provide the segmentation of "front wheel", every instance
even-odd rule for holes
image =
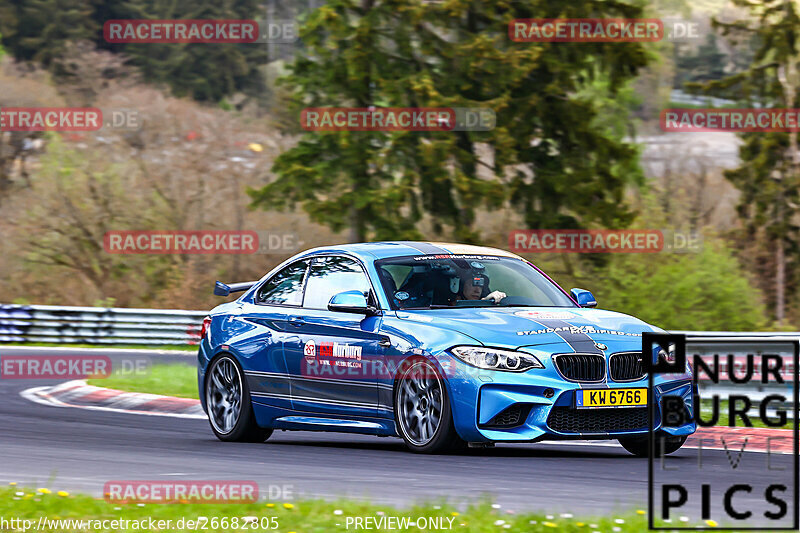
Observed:
[[[398,431],[410,450],[417,453],[435,454],[465,448],[465,443],[458,435],[454,427],[449,399],[442,379],[435,367],[423,358],[412,362],[398,377],[395,389],[394,407],[395,420]]]
[[[209,420],[212,430],[221,441],[253,442],[263,442],[272,434],[272,430],[259,427],[256,422],[251,402],[250,392],[240,367],[233,357],[227,354],[216,357],[209,366],[205,390],[206,406]]]
[[[667,437],[657,436],[655,442],[655,452],[654,457],[659,457],[673,453],[680,449],[689,436]],[[630,453],[639,457],[649,457],[649,441],[648,437],[627,438],[618,439],[620,444]]]

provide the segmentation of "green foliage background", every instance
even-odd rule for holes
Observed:
[[[48,68],[59,81],[60,56],[71,41],[88,41],[101,49],[121,54],[151,84],[168,87],[172,94],[238,113],[231,97],[244,95],[262,106],[274,90],[288,98],[274,107],[276,127],[291,140],[258,183],[249,183],[252,206],[269,211],[303,209],[310,220],[340,233],[342,240],[433,239],[500,245],[478,221],[484,213],[513,213],[519,217],[502,232],[520,228],[664,228],[666,216],[645,221],[631,197],[646,196],[651,186],[642,173],[635,118],[648,96],[636,82],[674,56],[668,43],[514,43],[507,38],[507,23],[514,18],[642,17],[685,8],[684,2],[661,1],[657,7],[637,3],[578,0],[565,4],[541,0],[511,1],[336,0],[303,2],[303,9],[280,1],[277,19],[299,17],[302,27],[296,57],[285,65],[264,45],[111,45],[102,41],[102,23],[113,18],[260,18],[266,6],[257,0],[174,2],[163,0],[0,0],[0,54]],[[695,254],[641,254],[580,257],[568,269],[551,257],[540,262],[561,284],[592,289],[603,307],[634,314],[665,329],[750,330],[772,327],[761,292],[766,284],[751,273],[756,271],[731,235],[707,236],[702,251]],[[799,186],[790,171],[779,185],[771,172],[781,168],[788,134],[744,134],[743,166],[727,173],[727,179],[742,191],[740,213],[752,242],[761,235],[784,239],[795,266],[800,248],[796,218]],[[497,128],[488,132],[303,132],[297,127],[300,109],[311,106],[455,107],[490,108],[497,112]],[[130,200],[144,202],[146,207],[113,212],[75,247],[79,262],[61,256],[47,258],[104,288],[107,280],[144,286],[138,306],[162,302],[160,277],[185,268],[165,257],[108,258],[94,242],[106,225],[128,219],[163,222],[146,204],[150,190]],[[720,95],[780,105],[774,67],[757,68],[727,79],[716,37],[710,37],[677,62],[681,74],[670,79],[670,85],[693,81]],[[50,139],[35,178],[63,187],[78,209],[92,209],[86,192],[99,185],[116,199],[119,167],[81,169],[82,152],[61,153],[65,148]],[[734,58],[737,68],[795,54],[796,13],[782,21],[763,20],[759,35],[750,41],[753,53]],[[29,222],[47,223],[46,197],[29,209]],[[278,89],[266,83],[266,68],[287,73]],[[798,269],[789,270],[789,285],[797,301]],[[39,265],[31,273],[52,280],[51,265]],[[781,217],[773,216],[776,196],[784,201]],[[109,287],[102,298],[118,297]],[[54,228],[72,235],[75,229]]]
[[[736,259],[720,240],[707,238],[701,251],[696,253],[674,254],[660,254],[655,260],[647,254],[617,254],[603,273],[604,282],[597,285],[596,295],[600,307],[634,315],[647,322],[668,330],[719,331],[759,331],[767,325],[764,307],[760,300],[760,294],[752,285]]]

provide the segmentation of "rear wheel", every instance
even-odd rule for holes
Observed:
[[[655,442],[655,457],[659,457],[676,452],[686,441],[688,436],[669,437],[663,436],[657,436]],[[619,439],[619,443],[629,452],[639,457],[649,457],[649,441],[648,437],[629,438]]]
[[[449,399],[442,379],[435,367],[423,358],[412,362],[399,376],[395,392],[394,405],[395,419],[398,431],[408,447],[412,452],[433,454],[459,450],[465,448],[465,443],[458,435],[454,427]]]
[[[205,391],[206,406],[209,420],[212,430],[221,441],[253,442],[263,442],[272,434],[272,430],[259,427],[256,422],[253,410],[248,386],[240,367],[233,357],[226,354],[218,357],[212,361],[208,368]]]

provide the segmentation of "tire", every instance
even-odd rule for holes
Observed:
[[[220,440],[230,442],[264,442],[272,433],[272,429],[261,428],[257,425],[252,407],[250,392],[241,368],[233,356],[226,354],[222,354],[212,360],[208,367],[204,392],[208,417],[213,432]]]
[[[431,363],[424,359],[414,359],[408,363],[397,377],[394,395],[394,412],[397,431],[410,450],[415,453],[436,454],[458,451],[466,448],[466,442],[458,436],[454,426],[452,413],[446,387],[439,373]]]
[[[657,436],[655,443],[655,452],[654,457],[662,457],[662,452],[666,455],[676,452],[687,440],[688,436],[674,437]],[[649,456],[649,441],[648,437],[643,438],[640,437],[636,438],[618,439],[619,442],[627,451],[636,456],[645,458]]]

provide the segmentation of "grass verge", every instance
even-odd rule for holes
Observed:
[[[86,495],[72,494],[54,489],[9,487],[0,490],[0,516],[4,519],[30,520],[30,523],[4,524],[0,527],[18,531],[34,529],[45,518],[49,527],[39,527],[38,531],[119,531],[135,529],[141,531],[222,531],[329,532],[355,530],[355,518],[370,519],[371,530],[398,531],[397,520],[408,516],[412,525],[406,531],[424,531],[495,532],[510,531],[547,532],[557,530],[575,532],[639,532],[647,529],[645,510],[639,510],[619,516],[596,518],[580,518],[567,514],[546,514],[515,513],[487,501],[462,510],[446,504],[424,504],[401,510],[388,506],[345,500],[334,501],[304,500],[288,502],[263,502],[247,504],[116,504]],[[144,527],[114,527],[110,520],[144,520]],[[381,520],[393,519],[394,528],[379,527]],[[187,528],[188,520],[203,522]],[[164,527],[166,523],[156,524],[160,520],[170,520],[170,526]],[[84,520],[82,528],[75,520]],[[71,525],[62,520],[73,520]]]
[[[159,364],[151,366],[145,374],[113,374],[106,378],[94,379],[87,380],[88,384],[101,387],[105,387],[130,392],[138,392],[197,399],[198,395],[197,382],[197,371],[196,366],[177,363],[173,364]]]

